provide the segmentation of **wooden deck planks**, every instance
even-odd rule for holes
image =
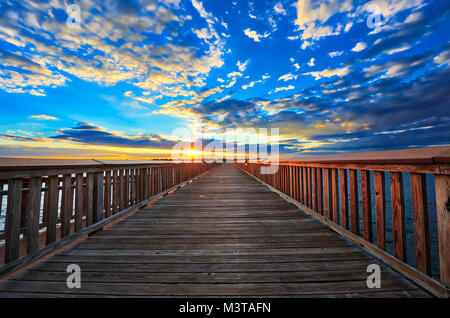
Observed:
[[[197,181],[143,209],[117,224],[54,256],[48,260],[11,279],[0,284],[0,297],[136,297],[219,296],[342,297],[428,297],[427,293],[318,222],[309,217],[243,172],[229,165],[221,165]],[[382,288],[376,290],[366,288],[367,265],[378,263],[382,269]],[[82,289],[68,289],[66,285],[68,264],[78,264],[81,269]]]

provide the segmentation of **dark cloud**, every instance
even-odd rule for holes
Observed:
[[[87,123],[79,123],[74,127],[58,131],[58,135],[50,137],[51,139],[60,140],[67,140],[84,144],[108,146],[142,148],[142,147],[170,149],[176,144],[176,142],[165,139],[157,135],[146,135],[130,136],[120,135],[106,130],[100,127]]]
[[[386,31],[380,32],[379,37],[380,40],[374,44],[364,53],[363,58],[365,59],[369,59],[381,53],[407,45],[413,44],[424,36],[432,33],[438,29],[441,25],[443,20],[447,19],[450,12],[450,1],[442,1],[439,6],[428,5],[428,10],[421,10],[415,21],[407,23],[401,23],[401,27],[390,29],[390,28]]]

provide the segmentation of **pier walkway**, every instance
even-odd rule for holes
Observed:
[[[117,222],[83,239],[72,246],[17,275],[11,277],[0,284],[0,297],[186,297],[218,296],[319,297],[429,297],[431,294],[375,258],[355,244],[344,238],[271,190],[237,167],[223,163],[211,169],[202,177],[155,202],[143,207]],[[366,268],[371,264],[378,264],[381,268],[381,289],[369,289],[366,283],[369,274]],[[77,264],[81,270],[81,288],[68,289],[66,282],[68,277],[67,268],[70,264]]]

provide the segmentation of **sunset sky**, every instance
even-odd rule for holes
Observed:
[[[5,0],[0,2],[0,157],[148,158],[167,157],[180,137],[173,134],[175,129],[186,127],[196,132],[201,125],[209,138],[223,139],[226,128],[279,128],[282,158],[294,158],[300,156],[443,145],[450,145],[450,0],[400,0],[355,1],[343,0],[236,1],[228,0],[115,0],[103,1],[89,0],[71,1]],[[68,17],[67,6],[79,4],[81,20]]]

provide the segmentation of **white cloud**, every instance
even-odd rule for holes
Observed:
[[[339,34],[343,31],[343,27],[341,24],[333,25],[324,25],[331,17],[338,13],[344,13],[353,10],[353,0],[325,0],[321,1],[311,0],[298,0],[296,5],[297,9],[297,18],[294,24],[298,25],[300,31],[303,31],[302,36],[303,41],[310,40],[301,47],[304,49],[312,44],[311,40],[317,41],[321,38]],[[351,28],[350,24],[347,28]]]
[[[354,52],[359,52],[365,50],[367,48],[367,44],[363,42],[358,42],[352,50]]]
[[[302,74],[305,75],[310,75],[314,77],[315,77],[316,80],[318,80],[322,78],[327,78],[331,77],[336,76],[342,77],[347,75],[349,72],[349,68],[347,67],[343,67],[345,68],[335,69],[326,69],[322,71],[310,72]]]
[[[315,58],[311,58],[309,62],[306,64],[311,67],[315,66]]]
[[[210,33],[208,29],[204,28],[200,30],[193,30],[193,34],[194,32],[197,36],[199,38],[203,40],[207,40],[212,38],[213,37],[211,33]]]
[[[337,51],[333,52],[329,52],[328,55],[332,58],[343,55],[344,51]]]
[[[277,81],[281,81],[282,80],[286,82],[286,81],[295,80],[298,78],[298,75],[295,75],[290,73],[288,74],[283,75],[277,79],[279,80]]]
[[[281,2],[279,2],[275,5],[274,9],[277,14],[286,15],[287,13],[283,6]]]
[[[237,66],[240,71],[240,72],[244,72],[246,69],[249,62],[249,60],[247,60],[243,63],[242,64],[239,60],[236,65],[237,65]]]
[[[267,33],[266,33],[263,35],[259,34],[255,31],[248,28],[245,31],[244,29],[244,34],[255,41],[256,42],[261,42],[260,38],[265,38],[270,35]]]
[[[33,115],[28,118],[34,119],[45,120],[58,120],[58,118],[52,116],[44,115]]]
[[[243,74],[239,72],[234,71],[234,72],[229,73],[227,76],[228,78],[235,77],[242,77]]]
[[[303,41],[302,45],[301,46],[302,49],[304,50],[308,47],[312,45],[312,43],[308,41]]]
[[[250,82],[249,84],[245,85],[242,86],[242,89],[246,90],[248,88],[254,87],[255,83],[254,81]]]
[[[205,19],[209,19],[213,18],[212,14],[206,11],[203,6],[202,2],[196,0],[192,0],[192,4],[196,10],[197,10],[201,17]]]
[[[352,28],[353,24],[354,23],[350,22],[346,24],[344,30],[345,34],[347,32]]]
[[[64,21],[60,22],[46,18],[57,10],[65,10],[64,1],[55,1],[43,2],[38,6],[26,4],[20,15],[16,13],[12,21],[11,14],[5,14],[0,17],[0,39],[6,39],[19,45],[23,50],[16,49],[7,62],[4,55],[0,57],[0,64],[5,65],[9,63],[20,70],[0,70],[0,89],[10,92],[34,94],[40,96],[45,94],[43,88],[61,86],[66,84],[70,76],[105,85],[113,85],[125,81],[148,92],[159,92],[172,96],[176,93],[185,96],[188,91],[205,85],[206,78],[211,69],[223,66],[224,42],[213,28],[213,23],[218,20],[205,11],[200,1],[193,0],[193,4],[201,16],[207,19],[208,28],[192,31],[209,45],[209,49],[200,54],[197,48],[174,43],[150,44],[146,33],[162,34],[169,23],[176,23],[181,27],[190,17],[172,13],[168,7],[175,7],[180,3],[176,0],[171,0],[162,6],[157,2],[149,3],[145,10],[152,10],[152,15],[124,11],[117,5],[105,11],[97,1],[87,1],[83,8],[83,28],[76,31],[69,29]],[[127,38],[127,42],[119,46],[114,42]],[[14,29],[9,30],[9,25],[17,25]],[[169,36],[178,36],[174,30]],[[32,11],[33,15],[27,14],[27,10]],[[119,24],[117,16],[121,17]],[[43,36],[47,41],[42,41]]]
[[[433,62],[439,65],[450,65],[450,49],[444,51],[435,57],[433,58]]]
[[[390,55],[401,52],[405,51],[411,48],[411,46],[409,45],[406,45],[396,48],[388,50],[385,51],[385,53]]]
[[[291,85],[290,85],[286,87],[280,87],[274,88],[276,89],[268,94],[274,93],[277,93],[282,91],[286,91],[290,90],[295,89],[295,86]]]
[[[226,84],[226,88],[230,88],[235,85],[237,81],[235,76],[232,81],[227,85]]]

